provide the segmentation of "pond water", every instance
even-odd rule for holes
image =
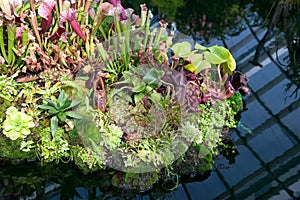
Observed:
[[[63,199],[73,197],[73,199],[115,199],[127,197],[129,199],[239,199],[295,199],[300,198],[300,128],[299,124],[300,114],[300,97],[292,92],[296,91],[300,92],[293,83],[287,92],[286,87],[295,80],[298,76],[291,76],[288,58],[292,58],[285,44],[277,40],[281,37],[275,34],[268,38],[259,60],[260,65],[254,65],[249,63],[252,59],[259,43],[268,31],[266,28],[247,26],[238,35],[221,39],[210,40],[209,45],[225,45],[230,49],[238,64],[238,69],[244,73],[250,78],[249,85],[252,93],[245,98],[247,110],[242,113],[238,128],[230,133],[234,145],[238,153],[230,161],[221,156],[217,157],[214,169],[210,172],[181,183],[172,191],[167,191],[159,188],[141,194],[119,190],[110,185],[106,174],[95,174],[83,176],[80,172],[67,165],[53,167],[49,166],[42,168],[35,165],[11,166],[1,167],[0,175],[7,178],[1,181],[0,188],[0,199],[34,199],[38,197],[45,199]]]
[[[241,54],[244,57],[239,62],[240,69],[250,78],[249,85],[251,89],[251,94],[246,97],[247,110],[242,115],[241,120],[237,129],[230,134],[238,151],[239,155],[235,157],[235,163],[231,165],[222,159],[216,161],[216,167],[207,180],[200,182],[180,185],[177,191],[172,193],[172,196],[168,199],[281,199],[296,199],[300,198],[300,164],[299,160],[300,156],[299,146],[300,132],[299,120],[300,114],[300,98],[291,93],[297,89],[295,85],[287,92],[286,87],[292,81],[287,77],[285,65],[279,65],[278,62],[287,64],[285,59],[289,54],[285,46],[279,48],[276,52],[270,51],[271,58],[266,53],[261,60],[262,67],[254,66],[245,61],[245,55],[249,58],[254,54],[253,49],[258,43],[248,29],[239,36],[226,40],[229,49],[234,49],[236,45],[242,45],[234,54],[238,59]],[[259,39],[264,35],[265,31],[258,29],[255,31]],[[268,41],[271,47],[272,41]]]

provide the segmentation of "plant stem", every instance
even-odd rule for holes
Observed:
[[[154,41],[154,49],[157,49],[160,39],[162,34],[165,29],[162,27],[161,27],[159,31],[157,36],[156,37]]]
[[[147,46],[148,38],[150,32],[149,27],[150,29],[150,21],[152,17],[152,14],[150,10],[148,12],[145,28],[145,33],[144,46],[146,50]]]
[[[64,0],[58,0],[59,11],[58,14],[63,11],[63,5],[62,1]],[[80,0],[77,2],[80,3]]]
[[[132,50],[136,51],[140,50],[141,46],[142,39],[137,33],[134,38],[135,38],[134,43],[134,49]]]
[[[56,12],[57,21],[58,23],[56,24],[59,24],[60,18],[60,14],[59,10],[60,8],[60,4],[59,6],[57,2],[55,5],[55,12],[56,10],[55,14]],[[52,29],[55,30],[55,29],[56,28]]]
[[[95,19],[97,19],[97,21],[96,25],[93,26],[93,30],[92,31],[91,36],[94,36],[96,33],[98,29],[98,27],[105,40],[107,40],[107,37],[105,31],[104,31],[102,26],[103,18],[101,16],[102,13],[100,9],[98,9]]]
[[[118,37],[121,37],[122,35],[121,29],[120,26],[120,19],[118,14],[116,12],[114,15],[114,20],[115,18],[114,22],[116,30]]]
[[[42,48],[42,46],[41,39],[39,34],[37,22],[36,15],[34,8],[34,6],[32,6],[32,10],[33,9],[31,13],[31,18],[32,24],[34,31],[35,34],[38,41],[40,47]],[[32,2],[33,2],[33,0],[29,1]]]

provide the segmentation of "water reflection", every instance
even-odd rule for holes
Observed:
[[[299,25],[299,1],[293,3],[290,1],[278,1],[276,2],[263,2],[272,4],[271,10],[264,9],[255,8],[258,14],[263,15],[263,12],[268,12],[269,23],[262,27],[256,27],[257,21],[252,15],[246,17],[244,22],[249,27],[240,34],[244,37],[225,40],[231,50],[240,50],[244,53],[236,53],[240,65],[240,69],[250,77],[249,85],[253,93],[246,98],[248,111],[242,114],[241,125],[232,136],[240,154],[237,158],[236,164],[227,169],[216,169],[216,175],[213,181],[217,182],[220,181],[224,187],[223,189],[214,189],[214,195],[206,195],[207,199],[298,199],[300,195],[299,155],[299,130],[298,119],[300,111],[300,100],[297,94],[299,91]],[[203,183],[198,186],[203,187],[213,188],[213,184]],[[239,39],[238,44],[235,39]],[[195,199],[197,196],[191,196]]]
[[[187,173],[176,171],[179,174],[183,174],[179,177],[175,175],[167,180],[162,180],[153,185],[152,189],[143,191],[135,189],[131,189],[128,181],[131,177],[127,177],[128,180],[118,181],[124,176],[124,172],[108,171],[100,171],[95,173],[83,175],[81,171],[70,164],[51,165],[41,166],[36,163],[30,163],[12,166],[6,165],[1,166],[0,171],[0,199],[75,199],[138,199],[142,198],[151,199],[164,199],[173,195],[173,189],[180,185],[185,188],[187,194],[189,190],[185,184],[204,181],[210,176],[211,170],[204,173],[197,173],[189,167],[195,167],[196,165],[187,166],[188,162],[184,162],[185,168],[188,172]],[[227,140],[226,144],[226,148],[220,149],[221,153],[217,160],[223,160],[228,159],[230,163],[234,163],[234,157],[238,154],[231,142],[231,140]],[[150,181],[153,173],[144,174],[139,177],[143,182]],[[205,161],[197,159],[200,162],[204,162],[202,167],[206,165]],[[190,156],[195,156],[195,153],[191,153]],[[137,182],[137,179],[132,180]]]

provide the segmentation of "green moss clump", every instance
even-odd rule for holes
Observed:
[[[25,152],[20,150],[20,146],[22,141],[24,141],[22,139],[12,140],[5,136],[1,134],[0,135],[0,139],[1,143],[0,148],[0,161],[2,161],[5,163],[9,162],[7,163],[17,164],[26,161],[36,160],[36,156],[34,152]]]

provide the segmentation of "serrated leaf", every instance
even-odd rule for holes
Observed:
[[[171,48],[174,52],[177,55],[184,58],[184,57],[188,57],[188,56],[191,52],[192,48],[191,44],[188,42],[180,42],[182,43],[177,43],[172,46]]]

